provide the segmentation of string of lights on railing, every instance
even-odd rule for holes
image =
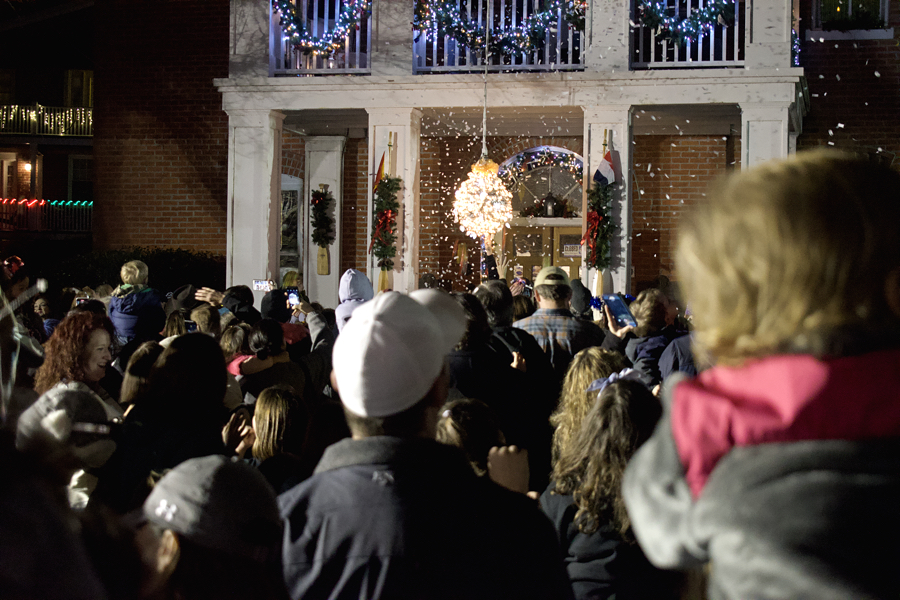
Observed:
[[[655,30],[657,37],[669,39],[679,46],[689,42],[694,43],[708,35],[711,29],[718,25],[729,25],[734,23],[734,3],[721,0],[715,0],[703,7],[693,8],[687,18],[680,18],[669,14],[671,10],[665,1],[644,2],[640,5],[639,14],[641,24]]]
[[[73,201],[57,200],[35,199],[29,199],[5,198],[0,200],[0,205],[7,205],[11,206],[16,205],[20,206],[24,205],[30,208],[37,206],[41,207],[45,206],[60,207],[93,207],[93,201]]]
[[[496,29],[491,32],[491,39],[486,50],[491,54],[507,56],[532,52],[542,48],[548,32],[556,27],[560,14],[567,25],[579,31],[584,31],[587,0],[551,0],[545,10],[533,13],[523,19],[521,23],[514,27]],[[424,33],[430,41],[437,36],[448,36],[462,46],[474,50],[485,48],[486,38],[486,28],[484,24],[469,19],[467,15],[461,13],[459,4],[454,0],[417,0],[412,28],[416,31],[416,42]]]
[[[370,15],[372,5],[371,0],[345,0],[333,28],[318,37],[312,35],[307,27],[305,17],[299,14],[296,6],[289,0],[275,0],[274,5],[280,14],[280,23],[283,31],[285,40],[305,54],[321,55],[330,56],[344,45],[345,39],[351,31],[359,28],[359,23]]]

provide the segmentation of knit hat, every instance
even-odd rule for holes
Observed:
[[[144,503],[143,512],[145,518],[158,526],[174,531],[200,546],[263,563],[279,558],[282,539],[282,526],[274,491],[259,471],[241,461],[234,461],[219,454],[185,461],[167,473],[156,485]]]
[[[465,331],[466,323],[465,311],[448,293],[434,289],[422,289],[406,295],[398,292],[383,293],[356,309],[334,344],[333,366],[341,400],[347,409],[360,416],[383,417],[398,413],[412,406],[424,398],[442,371],[446,356],[456,345]]]
[[[591,308],[590,304],[592,297],[591,293],[584,285],[580,279],[572,279],[570,285],[572,290],[571,307],[572,312],[577,316],[591,316],[590,310]]]
[[[548,266],[541,269],[534,283],[534,287],[545,285],[551,286],[554,285],[563,285],[571,287],[569,278],[565,271],[559,267],[553,266]]]

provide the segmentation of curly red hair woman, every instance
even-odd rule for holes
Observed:
[[[110,346],[116,330],[108,317],[88,312],[77,312],[68,316],[61,322],[45,345],[45,359],[43,365],[38,369],[35,379],[35,389],[40,395],[60,384],[72,385],[80,382],[101,398],[114,411],[122,412],[117,402],[110,397],[98,384],[105,375],[107,367],[112,360]]]

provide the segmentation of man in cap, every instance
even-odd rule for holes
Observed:
[[[513,324],[531,334],[548,355],[558,381],[561,382],[574,355],[584,348],[601,345],[605,337],[602,330],[592,322],[576,319],[570,310],[569,305],[572,295],[572,289],[567,274],[560,267],[550,266],[541,269],[535,281],[534,291],[538,309],[534,314]]]
[[[356,309],[334,346],[334,377],[353,438],[328,447],[312,478],[278,497],[285,528],[283,563],[285,580],[292,598],[485,598],[570,598],[572,593],[560,559],[552,526],[529,499],[476,476],[458,449],[434,442],[436,426],[447,393],[448,375],[446,356],[465,331],[465,313],[452,297],[440,291],[429,289],[406,294],[384,293]]]

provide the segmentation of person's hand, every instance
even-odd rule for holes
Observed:
[[[511,446],[493,447],[489,450],[488,461],[488,474],[493,481],[506,488],[524,494],[528,492],[529,475],[528,454],[526,449],[520,449],[516,445]]]
[[[315,308],[309,303],[304,301],[302,301],[292,308],[293,315],[298,316],[301,314],[306,315],[312,312],[315,312]]]
[[[614,335],[622,339],[630,332],[634,331],[634,327],[630,325],[626,326],[619,326],[610,312],[608,304],[604,304],[603,308],[609,329]]]
[[[219,306],[221,305],[225,295],[224,293],[211,288],[203,287],[195,292],[195,299],[202,302],[206,302],[214,306]]]
[[[521,281],[516,281],[509,287],[512,296],[522,295],[525,289],[525,282]]]
[[[524,357],[520,352],[515,351],[512,352],[513,360],[510,366],[514,369],[518,370],[524,373],[527,372],[527,368],[526,361]]]
[[[238,457],[242,458],[246,452],[254,443],[256,436],[248,417],[248,413],[244,410],[237,410],[231,417],[226,425],[222,428],[222,439],[226,449],[232,450]]]

